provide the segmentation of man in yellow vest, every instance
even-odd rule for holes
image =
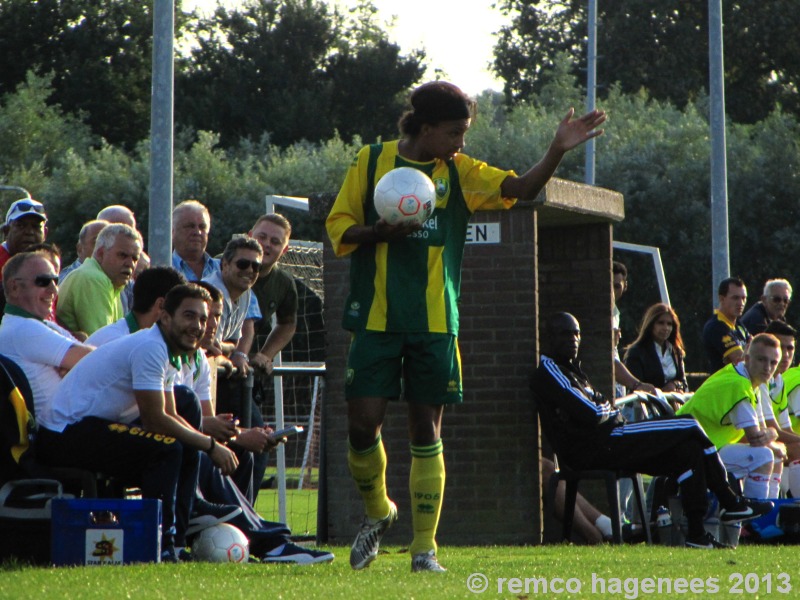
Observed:
[[[746,350],[743,361],[737,364],[728,364],[710,377],[678,411],[678,415],[691,415],[698,421],[718,450],[726,469],[738,479],[744,479],[744,495],[749,498],[767,498],[775,456],[786,450],[775,444],[778,436],[774,429],[762,426],[758,414],[758,387],[771,381],[781,357],[780,341],[771,334],[759,334],[753,338]],[[739,443],[743,438],[747,443]]]

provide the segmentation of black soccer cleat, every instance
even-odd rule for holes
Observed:
[[[745,498],[740,498],[736,506],[731,509],[720,509],[720,523],[744,522],[752,520],[770,513],[774,507],[774,503],[770,501],[761,501]]]

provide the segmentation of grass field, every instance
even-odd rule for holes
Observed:
[[[745,546],[733,551],[705,551],[639,545],[616,547],[539,546],[533,547],[441,547],[440,560],[450,570],[443,574],[410,574],[410,558],[403,548],[389,547],[369,569],[353,573],[348,564],[349,547],[332,547],[337,559],[333,563],[303,567],[283,565],[217,565],[193,563],[90,568],[41,568],[6,566],[0,571],[0,599],[41,598],[101,599],[129,598],[142,599],[280,598],[291,599],[362,599],[537,598],[720,598],[797,598],[800,594],[797,547]]]

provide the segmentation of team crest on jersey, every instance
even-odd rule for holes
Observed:
[[[354,380],[355,374],[353,369],[347,369],[346,374],[346,383],[347,385],[352,384],[353,380]]]
[[[449,191],[449,179],[441,177],[433,180],[437,197],[438,198],[442,198],[446,196]]]

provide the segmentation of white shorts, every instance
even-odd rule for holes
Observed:
[[[771,449],[767,447],[754,447],[747,444],[731,444],[722,448],[718,451],[726,469],[729,473],[733,474],[736,479],[742,479],[757,469],[765,464],[774,462],[775,458]]]

